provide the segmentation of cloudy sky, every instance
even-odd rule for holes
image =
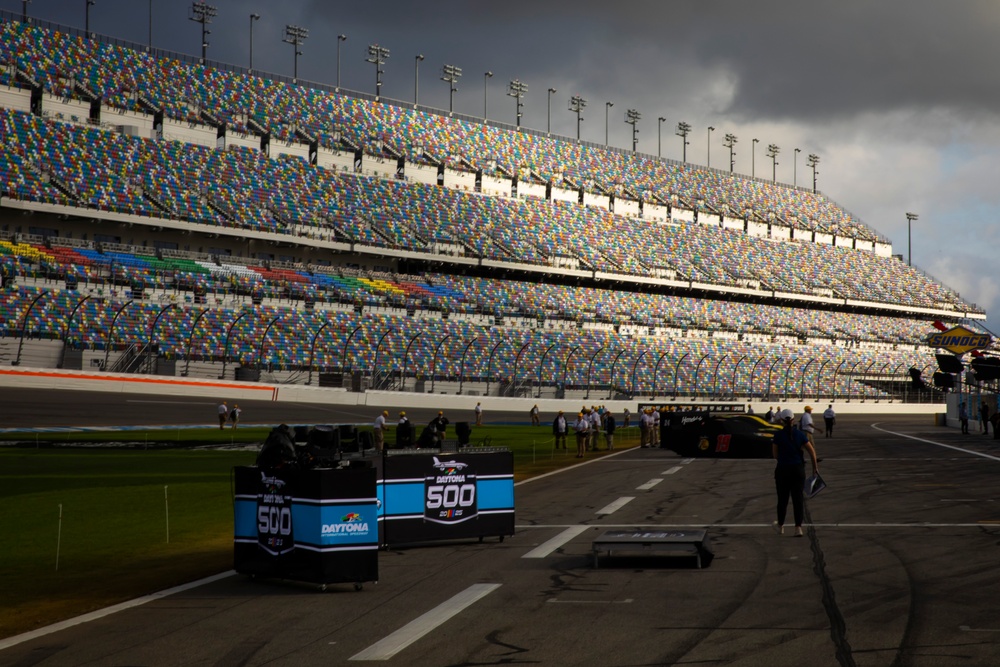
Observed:
[[[442,64],[452,64],[464,70],[454,100],[455,112],[481,116],[485,105],[491,118],[514,123],[515,101],[504,93],[512,78],[528,84],[522,125],[545,130],[550,96],[552,132],[575,137],[575,115],[567,110],[568,98],[578,94],[588,101],[581,138],[603,143],[606,129],[612,146],[631,147],[631,127],[623,121],[627,108],[640,112],[638,150],[680,160],[683,145],[673,131],[680,120],[692,125],[688,161],[728,167],[728,150],[721,145],[726,132],[737,136],[735,167],[739,173],[770,177],[773,164],[764,154],[767,144],[779,145],[777,180],[809,185],[813,176],[804,159],[811,153],[819,154],[818,188],[892,241],[896,254],[908,255],[906,211],[920,215],[912,225],[912,262],[989,312],[988,328],[1000,334],[1000,274],[993,260],[1000,249],[1000,170],[997,163],[1000,133],[1000,3],[989,1],[888,0],[817,2],[806,0],[509,0],[491,3],[447,1],[213,0],[218,12],[210,28],[208,59],[248,65],[252,12],[262,16],[253,27],[255,69],[291,76],[293,48],[281,41],[287,23],[310,29],[299,60],[299,79],[336,84],[338,33],[348,36],[340,48],[342,87],[374,93],[375,68],[364,60],[369,43],[390,48],[381,91],[387,97],[413,101],[417,53],[425,56],[419,68],[419,104],[448,108],[448,85],[440,80]],[[91,31],[146,44],[152,7],[152,40],[155,47],[200,55],[200,27],[188,20],[191,2],[96,0],[90,11]],[[30,15],[66,25],[84,26],[86,0],[31,0]],[[0,0],[0,6],[20,14],[22,0]]]

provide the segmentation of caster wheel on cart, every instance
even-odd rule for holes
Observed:
[[[321,584],[319,587],[319,591],[321,592],[325,592],[327,589],[327,585],[325,584]]]
[[[361,591],[363,588],[363,584],[361,583],[355,583],[354,586],[354,590],[357,591]]]

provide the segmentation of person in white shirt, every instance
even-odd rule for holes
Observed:
[[[592,407],[588,416],[590,423],[590,449],[594,451],[598,451],[598,439],[601,428],[601,418],[596,407]]]
[[[804,411],[799,423],[800,429],[806,433],[810,443],[814,444],[813,435],[815,429],[812,414],[812,406],[805,406]]]
[[[373,426],[374,428],[374,442],[376,450],[380,454],[384,448],[384,438],[385,432],[388,428],[387,423],[388,411],[383,411],[376,419]]]
[[[832,437],[833,429],[835,422],[836,414],[831,404],[824,412],[823,416],[825,424],[825,437]]]
[[[577,458],[583,458],[587,445],[589,435],[590,423],[589,419],[582,411],[574,424],[574,430],[576,434],[577,442]]]
[[[483,411],[482,409],[481,402],[477,402],[475,409],[475,426],[482,426],[482,415]]]

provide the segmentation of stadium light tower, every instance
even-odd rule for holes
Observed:
[[[286,25],[285,31],[285,35],[282,41],[291,44],[294,50],[293,71],[293,82],[297,82],[297,66],[298,56],[302,54],[299,48],[308,36],[308,29],[293,25]]]
[[[608,121],[609,109],[614,106],[614,102],[606,101],[605,128],[605,146],[609,146],[608,131]]]
[[[448,65],[444,65],[442,70],[443,74],[441,80],[449,84],[449,115],[453,114],[453,96],[457,89],[456,84],[458,80],[462,75],[462,69],[453,65]]]
[[[384,71],[382,68],[390,54],[389,49],[375,44],[370,44],[367,49],[368,57],[365,61],[375,65],[376,69],[376,91],[375,96],[376,100],[380,99],[380,92],[382,84],[381,78]]]
[[[415,65],[414,88],[414,108],[417,108],[418,104],[419,86],[419,63],[424,60],[424,54],[417,54],[415,57]]]
[[[32,0],[22,0],[22,21],[26,23],[28,22],[28,5]]]
[[[682,121],[677,124],[675,135],[682,137],[683,155],[683,162],[686,162],[686,148],[689,144],[687,137],[692,127],[686,122]]]
[[[584,120],[582,116],[582,111],[587,105],[587,101],[579,95],[571,96],[569,103],[569,110],[575,113],[577,117],[576,128],[576,138],[579,143],[580,137],[580,125],[582,120]]]
[[[755,138],[752,141],[752,169],[751,174],[752,178],[755,178],[755,147],[758,142],[759,144],[759,139]]]
[[[809,154],[807,161],[807,165],[812,168],[813,174],[813,193],[815,194],[817,191],[816,177],[817,173],[816,168],[820,160],[819,156],[815,154]]]
[[[624,123],[632,125],[632,149],[634,154],[636,152],[637,144],[637,136],[638,132],[637,127],[637,123],[641,118],[641,113],[634,109],[628,109],[625,114]]]
[[[338,34],[337,39],[337,72],[336,91],[339,92],[341,84],[341,45],[342,42],[346,41],[347,36],[343,34]]]
[[[484,110],[483,119],[485,123],[487,119],[487,102],[488,80],[493,77],[493,71],[488,71],[484,73]]]
[[[780,148],[775,144],[768,144],[767,151],[766,155],[772,159],[772,182],[776,183],[776,168],[777,162],[776,160],[777,156],[780,152]]]
[[[793,155],[793,187],[797,187],[797,156],[801,151],[801,149],[795,147]]]
[[[736,136],[731,133],[727,133],[724,138],[723,146],[729,149],[730,163],[730,172],[733,173],[734,169],[734,146],[738,141]]]
[[[716,129],[712,126],[707,127],[707,161],[706,166],[709,167],[711,166],[711,162],[710,158],[711,152],[711,133]]]
[[[250,20],[249,41],[249,72],[253,73],[253,45],[254,23],[260,19],[260,15],[252,12],[249,16]]]
[[[658,137],[658,158],[662,158],[661,144],[662,144],[661,138],[662,132],[662,123],[666,121],[666,118],[662,117],[658,117],[657,131]]]
[[[907,220],[908,228],[908,266],[912,266],[912,240],[911,223],[919,218],[918,214],[907,212],[905,215]]]
[[[96,4],[96,0],[86,0],[85,11],[85,34],[88,38],[90,35],[90,8]]]
[[[202,1],[197,1],[192,4],[190,20],[201,24],[201,44],[202,52],[201,59],[202,65],[206,61],[208,44],[207,37],[211,32],[207,30],[207,26],[217,14],[217,8]]]
[[[551,136],[551,97],[553,93],[558,91],[554,88],[548,88],[547,103],[547,136]]]
[[[509,82],[507,95],[516,99],[516,125],[519,129],[522,116],[522,99],[528,88],[527,84],[515,79]]]

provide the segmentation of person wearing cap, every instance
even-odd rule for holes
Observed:
[[[574,425],[574,430],[576,435],[577,445],[577,458],[583,458],[586,450],[589,435],[590,421],[584,412],[580,412]]]
[[[776,462],[774,476],[777,494],[777,520],[773,525],[778,535],[783,535],[789,497],[792,499],[796,538],[803,536],[802,526],[804,511],[803,493],[805,481],[805,453],[809,454],[814,475],[818,472],[818,462],[815,449],[804,431],[791,428],[794,414],[790,409],[780,410],[777,417],[782,425],[782,430],[774,435],[772,443],[772,455]]]
[[[242,411],[238,404],[234,404],[234,405],[229,415],[229,419],[232,425],[232,429],[237,429]]]
[[[446,427],[451,422],[444,416],[443,411],[439,411],[437,415],[429,424],[429,425],[434,436],[436,446],[440,447],[443,445],[446,433]]]
[[[558,413],[553,422],[554,448],[556,449],[560,448],[565,449],[567,448],[566,441],[568,426],[563,410],[559,410]]]
[[[808,405],[804,407],[804,412],[800,420],[799,425],[800,429],[807,434],[810,442],[815,446],[813,436],[815,428],[812,413],[813,408]]]
[[[405,411],[401,411],[399,414],[399,418],[397,426],[402,425],[409,425],[410,423]]]
[[[388,428],[387,423],[387,419],[389,415],[388,411],[384,410],[380,415],[378,415],[373,425],[374,435],[374,442],[375,448],[378,453],[382,452],[384,448],[384,439],[385,433]]]

